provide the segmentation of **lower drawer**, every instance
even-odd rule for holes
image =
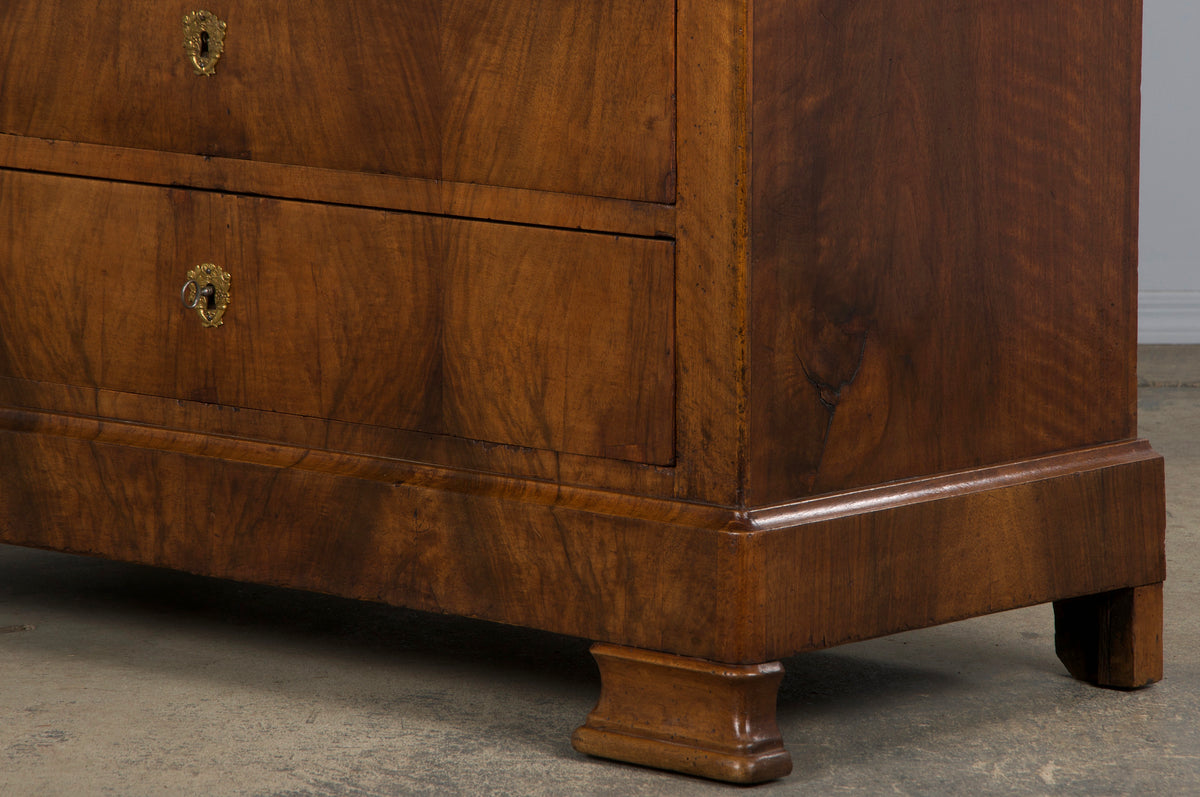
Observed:
[[[7,300],[0,316],[0,376],[128,392],[463,437],[482,441],[663,465],[673,458],[673,242],[651,240],[0,171],[0,274]],[[212,262],[231,275],[231,302],[220,327],[207,328],[179,297],[190,268]]]

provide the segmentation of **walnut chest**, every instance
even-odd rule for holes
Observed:
[[[8,0],[0,5],[0,510],[0,540],[542,628],[592,639],[603,682],[599,703],[573,740],[583,752],[745,783],[781,776],[792,766],[773,718],[780,659],[816,648],[1054,600],[1059,655],[1075,676],[1107,686],[1138,687],[1160,678],[1164,511],[1162,461],[1135,433],[1135,332],[1140,0],[1073,0],[1051,3],[714,0],[220,0],[206,8],[163,0]]]

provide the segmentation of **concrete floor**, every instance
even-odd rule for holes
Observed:
[[[740,789],[585,757],[572,751],[568,738],[595,702],[598,681],[584,641],[524,630],[0,545],[0,795],[277,795],[281,797],[424,794],[732,794]],[[1054,657],[1050,607],[1036,607],[792,658],[780,699],[780,725],[796,765],[790,778],[752,789],[755,794],[1200,794],[1200,352],[1200,347],[1142,347],[1141,430],[1167,458],[1169,576],[1166,589],[1166,681],[1132,694],[1095,689],[1068,679]]]

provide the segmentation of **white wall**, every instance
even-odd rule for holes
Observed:
[[[1143,343],[1200,343],[1200,0],[1144,0],[1144,16],[1141,147],[1139,340]]]

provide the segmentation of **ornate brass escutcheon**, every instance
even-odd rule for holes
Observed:
[[[217,327],[223,324],[223,316],[230,303],[231,276],[215,264],[206,263],[195,266],[187,273],[188,281],[184,284],[181,295],[184,306],[189,309],[195,309],[200,316],[204,327]]]
[[[215,75],[215,65],[222,52],[226,28],[226,24],[211,13],[205,10],[196,10],[185,15],[182,22],[184,31],[184,48],[197,75]]]

